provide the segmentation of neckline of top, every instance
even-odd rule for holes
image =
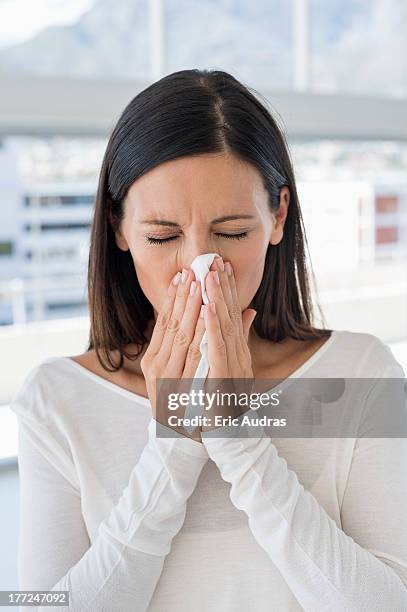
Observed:
[[[150,400],[144,396],[128,390],[98,375],[67,356],[55,358],[70,364],[79,371],[93,380],[116,392],[139,402],[145,406],[151,406]],[[338,330],[332,330],[330,336],[319,349],[312,354],[305,362],[279,383],[279,388],[283,387],[293,379],[301,375],[322,356],[331,345],[338,335]],[[273,388],[263,392],[264,394],[274,390],[274,386]]]

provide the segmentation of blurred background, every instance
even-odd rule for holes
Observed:
[[[49,356],[83,353],[88,333],[86,273],[90,223],[99,169],[108,137],[125,105],[141,90],[164,75],[186,68],[213,68],[225,70],[261,94],[284,129],[292,155],[315,280],[313,288],[330,328],[373,333],[387,343],[407,373],[407,4],[406,0],[51,0],[0,0],[0,509],[0,590],[17,589],[18,480],[16,420],[7,405],[31,368]]]

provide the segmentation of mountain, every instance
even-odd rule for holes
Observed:
[[[289,87],[291,80],[291,44],[285,40],[285,31],[291,36],[289,3],[273,0],[251,2],[222,0],[214,1],[166,0],[165,5],[166,9],[166,74],[183,68],[202,67],[220,68],[234,72],[235,76],[261,82],[266,78],[271,84]],[[93,78],[149,79],[149,25],[147,0],[99,0],[73,25],[46,28],[27,42],[2,49],[0,53],[0,72],[45,75],[62,75]]]
[[[228,71],[248,85],[290,90],[293,81],[292,60],[292,2],[285,0],[166,0],[165,74],[185,68],[219,68]],[[402,0],[310,0],[311,70],[313,90],[328,92],[338,90],[356,93],[370,93],[399,96],[407,96],[407,1]],[[0,49],[0,72],[45,75],[62,75],[89,78],[111,78],[150,81],[148,0],[95,0],[95,4],[73,25],[45,28],[28,42]]]

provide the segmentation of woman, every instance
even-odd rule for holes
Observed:
[[[21,489],[21,519],[19,551],[20,589],[69,590],[70,610],[204,611],[407,610],[407,439],[270,437],[259,427],[257,437],[216,438],[203,428],[181,434],[164,425],[159,431],[175,434],[167,437],[157,432],[155,383],[162,378],[192,378],[201,356],[198,345],[208,330],[210,377],[272,379],[319,377],[404,377],[403,370],[385,344],[371,334],[314,328],[304,249],[304,235],[293,170],[284,136],[268,110],[252,92],[225,71],[185,70],[166,76],[137,95],[126,107],[109,139],[100,174],[91,237],[88,278],[91,329],[89,344],[83,355],[48,359],[32,370],[11,405],[19,420],[19,461]],[[218,253],[204,282],[215,312],[202,307],[202,288],[189,267],[197,255]],[[362,399],[351,396],[343,406],[359,416],[369,414],[372,386]]]

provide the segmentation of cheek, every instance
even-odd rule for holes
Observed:
[[[162,275],[159,264],[155,263],[154,259],[148,256],[148,252],[144,253],[142,249],[137,249],[137,256],[133,252],[132,255],[133,261],[138,281],[143,292],[149,301],[156,307],[157,297],[161,294],[157,290],[164,281],[160,280]]]
[[[163,257],[150,252],[152,250],[147,248],[146,250],[137,249],[137,255],[133,254],[133,261],[137,276],[138,281],[143,292],[146,297],[150,302],[156,311],[160,310],[164,301],[167,296],[167,291],[173,277],[177,270],[174,271],[174,266],[167,262],[163,261]]]
[[[265,258],[265,253],[260,249],[251,249],[246,251],[245,255],[239,258],[234,257],[232,262],[239,301],[242,310],[246,309],[252,300],[260,285],[264,270]]]

